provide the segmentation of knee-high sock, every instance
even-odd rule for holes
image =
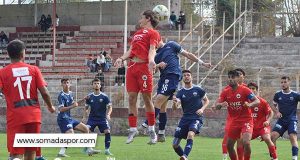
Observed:
[[[243,146],[238,146],[237,149],[238,160],[244,160],[244,150]]]
[[[111,137],[110,133],[106,133],[105,136],[105,149],[109,149],[110,148],[111,138]]]
[[[298,156],[298,147],[294,146],[292,146],[292,156]]]
[[[129,127],[134,128],[138,127],[137,126],[137,117],[132,114],[130,114],[128,118],[129,126]]]
[[[160,112],[160,109],[155,107],[155,119],[157,117]],[[144,123],[148,125],[148,119],[146,119]]]
[[[184,155],[186,155],[186,158],[188,156],[192,149],[193,143],[193,139],[187,139],[187,141],[184,151]]]
[[[184,153],[184,152],[181,146],[179,144],[177,148],[173,148],[175,152],[176,152],[178,156],[182,156]]]
[[[154,126],[155,124],[155,112],[146,112],[146,114],[148,121],[148,126]]]
[[[41,152],[41,148],[39,147],[37,147],[36,153],[36,157],[41,157],[42,156]]]
[[[275,146],[272,146],[268,148],[269,150],[270,155],[273,159],[277,159],[277,154]]]
[[[159,113],[159,130],[165,130],[165,128],[167,121],[167,116],[166,112],[164,113]]]
[[[228,153],[227,148],[227,134],[225,133],[223,138],[222,145],[222,152],[223,154],[227,154]]]

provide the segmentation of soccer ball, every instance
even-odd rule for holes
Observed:
[[[169,14],[169,11],[167,7],[163,5],[156,5],[153,9],[152,11],[156,13],[160,20],[164,20],[168,18]]]

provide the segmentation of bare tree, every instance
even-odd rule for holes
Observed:
[[[284,1],[286,12],[287,10],[287,14],[290,26],[290,30],[295,37],[300,37],[300,0],[286,0]]]

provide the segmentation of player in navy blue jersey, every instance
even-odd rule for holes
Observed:
[[[89,133],[89,131],[88,127],[84,124],[72,118],[70,112],[71,109],[78,107],[78,103],[79,103],[84,100],[81,100],[77,103],[74,99],[73,94],[70,90],[70,88],[71,84],[69,79],[65,78],[63,78],[62,80],[61,78],[61,83],[63,90],[59,93],[58,98],[58,109],[57,122],[62,133],[74,133],[74,130],[77,130],[83,133]],[[69,156],[65,154],[66,148],[62,147],[59,152],[57,156],[60,157],[69,157]],[[87,154],[90,155],[98,153],[98,151],[94,150],[91,148],[87,148]]]
[[[165,142],[165,128],[167,120],[166,110],[167,104],[168,99],[172,100],[173,95],[177,88],[179,83],[182,78],[182,71],[180,65],[179,58],[179,54],[189,59],[194,62],[197,62],[208,68],[212,67],[210,63],[205,63],[200,59],[199,59],[193,54],[183,49],[178,43],[174,41],[170,41],[164,44],[163,41],[160,41],[159,48],[155,57],[155,62],[160,72],[160,78],[158,84],[157,93],[154,99],[155,112],[155,116],[159,116],[159,129],[157,142]],[[146,128],[147,126],[147,120],[142,126]]]
[[[186,160],[192,148],[193,144],[193,139],[196,134],[200,133],[200,130],[203,124],[203,115],[205,108],[209,105],[209,100],[206,95],[206,92],[200,87],[192,84],[192,76],[190,70],[183,70],[183,77],[184,87],[178,91],[176,97],[173,98],[173,108],[177,109],[180,103],[183,111],[183,115],[177,127],[174,135],[173,146],[174,151],[180,156],[180,160]],[[180,145],[180,141],[185,138],[187,141],[184,151]]]
[[[288,131],[289,138],[292,146],[292,160],[297,160],[298,154],[297,130],[297,125],[298,121],[297,116],[297,107],[298,103],[300,100],[300,94],[290,89],[290,85],[291,81],[289,77],[284,75],[281,79],[281,91],[277,91],[274,96],[273,101],[274,105],[272,108],[274,111],[275,115],[278,119],[278,120],[275,125],[271,134],[271,138],[275,145],[276,145],[276,141],[279,137],[283,135],[285,131]]]
[[[84,114],[83,118],[83,122],[84,122],[89,109],[90,107],[90,111],[87,123],[87,125],[92,133],[97,126],[100,132],[105,134],[105,154],[108,155],[112,155],[112,154],[109,149],[110,147],[111,138],[110,131],[110,126],[108,120],[110,120],[110,116],[112,112],[112,108],[110,99],[107,95],[100,91],[101,86],[101,82],[100,79],[96,78],[92,81],[94,92],[89,94],[86,98],[86,105]]]

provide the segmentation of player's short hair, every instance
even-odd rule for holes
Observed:
[[[159,19],[155,12],[154,12],[151,10],[148,10],[144,11],[142,15],[146,16],[145,17],[145,18],[150,19],[151,24],[153,28],[156,28],[157,27],[159,23]]]
[[[290,77],[288,76],[282,76],[281,79],[284,80],[282,79],[290,81]]]
[[[190,70],[184,70],[183,69],[182,74],[187,73],[188,73],[192,74]]]
[[[250,82],[250,84],[249,82],[247,86],[250,88],[251,87],[255,87],[257,91],[258,89],[258,85],[256,83],[252,82]]]
[[[92,84],[95,82],[101,82],[99,78],[95,78],[92,80]]]
[[[62,78],[61,81],[61,85],[63,82],[70,81],[70,79],[68,78]]]
[[[236,70],[232,70],[228,71],[228,77],[239,77],[239,72]]]
[[[24,42],[20,40],[17,39],[12,41],[8,44],[7,49],[7,51],[10,58],[10,59],[14,59],[17,60],[21,59],[22,54],[26,47],[25,46]]]
[[[240,68],[236,68],[235,70],[242,73],[244,77],[246,75],[244,70]]]

